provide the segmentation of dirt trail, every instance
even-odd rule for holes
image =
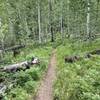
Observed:
[[[48,70],[44,79],[41,84],[40,88],[38,92],[38,94],[36,98],[36,100],[53,100],[53,93],[52,95],[53,87],[53,82],[55,78],[56,75],[55,74],[56,58],[56,53],[55,55],[56,51],[57,50],[53,50],[51,58],[49,63]]]

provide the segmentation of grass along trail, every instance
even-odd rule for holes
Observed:
[[[53,50],[51,58],[49,63],[48,70],[44,79],[41,84],[40,88],[37,95],[36,100],[53,100],[53,93],[52,95],[53,91],[53,83],[55,79],[56,75],[55,74],[56,60],[56,50]]]

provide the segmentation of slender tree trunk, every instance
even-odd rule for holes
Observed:
[[[25,20],[25,29],[28,35],[30,34],[30,32],[27,21],[26,16],[24,22]]]
[[[38,23],[39,35],[39,43],[41,43],[42,42],[41,37],[41,16],[40,7],[40,3],[38,1]]]
[[[87,30],[87,37],[88,35],[90,39],[90,0],[87,0],[87,5],[88,3],[87,10],[87,24],[86,22]]]
[[[69,24],[70,24],[69,19],[70,15],[69,17],[69,8],[70,4],[69,6],[70,2],[71,1],[67,0],[67,27],[68,37],[70,37],[70,31]]]
[[[61,10],[60,23],[61,30],[62,40],[64,36],[63,31],[63,12],[62,14],[63,10],[62,7],[63,9],[63,1],[61,1]]]
[[[94,22],[96,22],[95,26],[96,30],[96,34],[98,34],[98,24],[99,20],[98,22],[99,14],[99,4],[100,0],[97,0],[97,6],[96,11],[97,9],[96,14],[96,21]]]
[[[49,6],[49,14],[50,26],[51,39],[51,42],[54,42],[54,37],[53,28],[52,15],[52,0],[48,0]]]
[[[1,40],[0,39],[2,49],[4,50],[4,35],[2,31],[1,32],[2,26],[1,17],[0,19],[0,32],[2,37]]]
[[[46,23],[45,34],[45,44],[47,42],[48,38],[48,25]]]

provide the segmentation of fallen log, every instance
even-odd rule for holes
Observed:
[[[85,58],[91,58],[93,54],[94,55],[100,55],[100,50],[93,50],[95,51],[88,52],[85,56]]]
[[[2,69],[1,67],[1,71],[6,72],[15,72],[19,70],[24,69],[22,70],[26,69],[29,64],[27,61],[26,61],[16,64],[11,65],[3,67]]]
[[[6,85],[2,84],[0,84],[0,97],[1,99],[4,94],[7,88]]]
[[[13,52],[13,56],[16,57],[19,53],[20,55],[20,50],[18,50],[25,47],[25,45],[17,45],[19,46],[15,46],[10,48],[5,49],[5,53],[7,51],[12,51]]]
[[[20,55],[20,51],[19,50],[26,47],[24,46],[26,45],[16,45],[18,46],[9,47],[11,48],[0,49],[0,58],[3,58],[3,53],[6,52],[13,52],[13,56],[16,57],[19,53]]]
[[[16,45],[18,46],[9,47],[11,48],[7,48],[3,51],[10,51],[13,50],[11,51],[17,50],[23,48],[25,48],[25,45]]]
[[[3,96],[4,97],[6,92],[8,91],[6,90],[11,90],[13,88],[14,84],[12,83],[8,85],[9,84],[5,85],[4,83],[1,83],[0,86],[0,100],[3,100]]]
[[[3,50],[4,49],[0,49],[0,53],[4,52],[17,50],[20,49],[25,48],[25,45],[17,45],[12,47],[6,48]]]
[[[82,58],[78,56],[67,56],[69,57],[65,57],[65,64],[66,62],[71,63],[75,63],[73,62],[78,61]]]
[[[93,55],[97,54],[95,55],[100,55],[100,50],[95,50],[89,53],[89,54]]]
[[[68,62],[69,63],[73,63],[82,59],[83,58],[91,58],[93,54],[94,55],[100,55],[100,50],[96,50],[92,51],[88,53],[83,57],[75,56],[69,56],[65,57],[64,61],[65,59],[65,63]]]
[[[17,71],[29,69],[31,66],[31,65],[38,64],[39,64],[39,60],[36,58],[37,59],[33,59],[35,60],[30,62],[26,61],[16,64],[5,66],[1,68],[0,69],[1,72],[10,72],[8,73],[13,72],[17,72]]]

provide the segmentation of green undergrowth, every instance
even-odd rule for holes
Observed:
[[[90,58],[85,58],[85,54],[96,49],[100,49],[100,40],[95,40],[97,41],[90,42],[86,42],[82,43],[78,41],[79,42],[73,41],[65,41],[64,44],[57,47],[57,62],[58,60],[57,69],[57,78],[54,85],[54,100],[100,100],[100,55],[94,55],[89,59]],[[67,56],[74,56],[72,55],[77,55],[82,57],[83,58],[79,61],[74,62],[76,63],[65,63],[64,59],[66,55]]]
[[[32,46],[33,45],[29,46],[28,46],[20,50],[20,54],[15,57],[13,57],[13,52],[6,52],[4,55],[4,63],[1,63],[0,66],[2,66],[10,64],[19,62],[29,60],[33,57],[37,57],[41,60],[42,59],[43,60],[44,59],[48,59],[49,55],[50,57],[50,52],[52,48],[51,46],[44,46],[34,47],[34,45]]]
[[[36,96],[37,90],[40,84],[40,80],[42,79],[44,74],[46,71],[48,67],[48,64],[52,49],[52,47],[50,46],[46,46],[44,47],[35,48],[33,47],[29,47],[21,50],[20,56],[19,54],[15,59],[12,55],[9,55],[12,53],[8,53],[8,55],[6,55],[6,59],[9,59],[9,62],[3,65],[2,66],[16,63],[27,60],[28,61],[30,61],[32,57],[36,57],[39,58],[40,62],[40,64],[38,65],[34,65],[30,67],[32,68],[25,70],[27,71],[20,71],[13,73],[6,73],[0,72],[0,79],[1,77],[5,79],[4,83],[7,87],[7,90],[5,94],[4,95],[2,100],[29,100],[31,97],[32,95],[32,98]]]

